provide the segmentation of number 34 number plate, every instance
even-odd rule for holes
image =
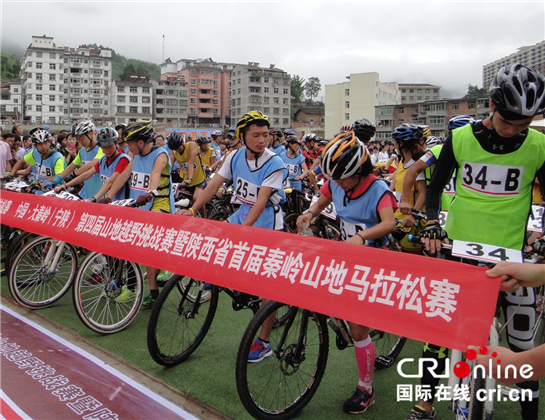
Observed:
[[[459,241],[455,240],[452,246],[452,255],[460,257],[492,262],[500,262],[504,261],[515,262],[523,262],[523,256],[521,251],[517,250],[499,247],[494,245],[480,244],[476,243]]]

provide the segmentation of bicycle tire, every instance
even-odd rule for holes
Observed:
[[[293,233],[297,234],[298,233],[298,229],[296,225],[297,218],[299,217],[299,213],[292,213],[290,214],[284,218],[283,227],[284,232]]]
[[[138,313],[143,297],[144,277],[138,264],[104,255],[100,253],[92,252],[84,258],[77,273],[72,294],[74,307],[78,316],[85,326],[94,331],[101,334],[113,334],[126,328],[134,319]],[[117,300],[125,286],[132,290],[135,294],[123,302]],[[119,267],[122,263],[120,279],[116,280]]]
[[[191,302],[195,302],[197,298],[199,292],[204,284],[204,283],[195,279],[190,278],[186,276],[179,276],[181,277],[179,285],[183,293],[186,287],[190,288],[187,295],[187,299]],[[211,284],[210,286],[210,290],[201,290],[200,302],[203,303],[211,299],[212,294],[211,289]]]
[[[15,237],[11,242],[5,256],[4,264],[5,272],[6,274],[10,272],[14,260],[23,247],[29,242],[34,239],[42,235],[39,235],[24,231],[23,231]]]
[[[226,221],[229,217],[231,214],[227,208],[222,206],[217,206],[219,207],[215,207],[210,211],[208,213],[207,219],[211,220],[222,221]]]
[[[271,301],[262,307],[251,320],[243,335],[237,355],[236,370],[236,378],[237,390],[242,403],[246,409],[254,418],[262,420],[284,420],[291,419],[309,403],[319,386],[326,368],[329,346],[328,330],[325,316],[295,307],[290,307],[289,318],[283,326],[271,330],[269,340],[274,354],[258,363],[248,363],[248,356],[251,346],[259,335],[264,321],[283,307],[282,303]],[[295,354],[298,342],[302,342],[303,347],[299,356]]]
[[[190,300],[185,293],[187,287],[191,290],[193,279],[185,287],[181,285],[183,276],[175,275],[164,285],[153,307],[148,324],[147,335],[147,341],[149,353],[155,362],[164,366],[172,366],[180,363],[187,359],[198,347],[208,332],[216,312],[218,301],[219,289],[212,284],[211,288],[210,299],[203,303],[194,298]]]
[[[481,390],[486,390],[486,377],[478,372],[473,378],[471,382],[470,395],[469,409],[468,416],[468,420],[486,420],[485,402],[480,400],[476,397],[477,393]]]
[[[404,337],[397,335],[374,329],[369,332],[375,348],[375,368],[378,369],[392,366],[402,350],[406,341],[406,337]]]
[[[535,289],[536,293],[536,318],[534,332],[534,343],[536,347],[545,343],[545,286],[541,286]]]
[[[11,267],[8,280],[9,291],[16,302],[29,309],[36,309],[48,307],[60,299],[68,290],[72,284],[78,267],[77,251],[71,244],[62,243],[63,249],[54,272],[49,272],[50,266],[49,261],[44,261],[53,242],[60,243],[43,235],[27,243],[16,256]]]

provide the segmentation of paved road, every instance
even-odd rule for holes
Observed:
[[[134,419],[172,420],[177,419],[225,419],[226,417],[134,368],[92,346],[74,334],[62,329],[35,313],[13,305],[4,298],[0,310],[1,321],[0,340],[1,367],[0,388],[0,419],[71,420],[75,419],[94,420]]]

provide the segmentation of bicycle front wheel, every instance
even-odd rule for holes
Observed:
[[[9,274],[8,284],[11,295],[18,303],[27,308],[32,309],[44,308],[50,306],[62,297],[69,289],[73,281],[78,265],[77,252],[71,244],[41,236],[27,243],[21,250],[14,259]]]
[[[248,363],[248,356],[253,343],[259,337],[263,322],[283,310],[284,304],[272,301],[262,307],[252,319],[244,334],[237,354],[236,373],[237,388],[241,401],[248,412],[257,419],[268,419],[284,420],[292,418],[308,404],[317,390],[325,371],[329,349],[327,324],[324,316],[313,312],[290,306],[283,324],[271,330],[269,339],[273,354],[259,363]]]
[[[204,283],[184,276],[175,275],[170,278],[161,291],[153,307],[148,324],[147,337],[148,348],[151,356],[155,362],[164,366],[171,366],[182,362],[190,356],[198,347],[208,332],[217,308],[219,291],[213,284],[210,291],[204,291]],[[209,297],[203,300],[205,292]]]
[[[90,329],[101,334],[111,334],[122,330],[128,326],[137,315],[141,304],[143,292],[143,275],[138,264],[93,252],[87,255],[84,259],[79,270],[73,289],[73,301],[76,312],[81,321]]]

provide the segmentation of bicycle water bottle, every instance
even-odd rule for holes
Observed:
[[[303,228],[301,232],[299,233],[300,235],[309,236],[314,236],[313,231],[307,227],[305,222],[302,223]]]

